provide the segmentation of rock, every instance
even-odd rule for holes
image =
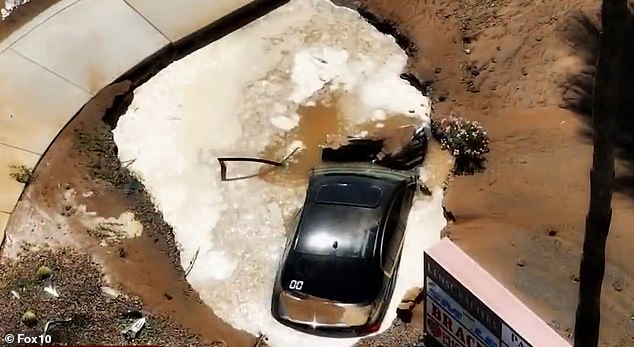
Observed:
[[[398,305],[397,310],[398,311],[412,311],[415,305],[413,302],[402,302]]]
[[[438,74],[442,72],[442,68],[441,67],[437,67],[435,70],[435,73]]]
[[[37,278],[40,279],[45,279],[49,278],[52,274],[52,270],[49,267],[45,266],[40,266],[37,271],[36,274]]]
[[[431,196],[433,195],[431,191],[425,184],[421,183],[419,188],[422,193],[427,196]]]
[[[47,293],[56,298],[60,297],[59,296],[59,294],[57,290],[50,285],[46,287],[45,286],[44,291]]]
[[[416,300],[422,291],[422,288],[418,287],[412,287],[414,288],[410,288],[404,295],[402,299],[403,302],[409,301],[413,302],[416,301]]]
[[[548,236],[557,236],[555,235],[559,232],[556,230],[552,230],[552,229],[548,231]]]
[[[122,315],[123,318],[126,319],[139,319],[143,317],[143,315],[140,311],[136,310],[126,310]]]
[[[613,289],[618,292],[620,292],[624,289],[623,288],[622,284],[620,280],[615,280],[612,284]]]
[[[18,292],[14,290],[11,290],[10,292],[14,298],[18,299],[19,301],[21,298]]]
[[[574,274],[570,276],[571,280],[573,280],[573,281],[578,283],[580,280],[578,275]]]
[[[413,302],[408,302],[406,303],[404,302],[399,304],[397,308],[397,317],[404,322],[410,322],[413,316],[413,309],[415,305]]]
[[[267,336],[260,332],[259,332],[258,336],[255,341],[253,346],[256,347],[264,347],[269,345],[267,344],[269,340]]]
[[[519,267],[523,267],[525,266],[525,262],[521,257],[516,263],[517,266]]]
[[[119,297],[121,294],[120,292],[115,289],[111,288],[112,287],[103,286],[101,289],[102,293],[108,297],[112,298],[110,299],[115,299]]]
[[[452,224],[456,222],[456,219],[454,215],[451,211],[448,211],[443,205],[443,214],[448,223]]]
[[[33,311],[29,310],[28,310],[22,315],[21,322],[28,327],[33,327],[37,325],[38,319],[36,315]]]

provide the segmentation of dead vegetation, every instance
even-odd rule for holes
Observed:
[[[24,165],[10,165],[10,177],[18,182],[23,184],[27,184],[27,185],[33,181],[35,177],[32,169]]]
[[[102,180],[111,184],[117,188],[136,180],[127,168],[120,165],[117,155],[117,148],[114,141],[112,132],[108,129],[106,125],[102,124],[99,128],[94,131],[77,130],[75,133],[75,147],[80,152],[90,156],[90,167],[92,177]]]

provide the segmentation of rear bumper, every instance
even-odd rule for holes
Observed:
[[[317,336],[325,337],[344,338],[363,337],[371,332],[366,332],[366,325],[354,327],[346,326],[318,326],[314,327],[310,325],[301,323],[297,323],[283,318],[273,313],[273,317],[280,323],[288,327],[301,332]]]
[[[346,338],[347,337],[358,337],[367,335],[373,332],[370,328],[373,322],[369,317],[377,317],[374,314],[374,306],[372,305],[361,307],[354,305],[347,305],[349,310],[356,310],[362,315],[357,315],[355,320],[350,320],[350,317],[342,322],[332,323],[320,323],[313,321],[308,321],[306,315],[302,313],[303,318],[299,316],[293,316],[292,311],[284,303],[284,299],[292,298],[303,305],[303,302],[309,303],[311,299],[301,299],[288,295],[282,294],[276,290],[271,302],[271,314],[279,323],[298,331],[317,336]]]

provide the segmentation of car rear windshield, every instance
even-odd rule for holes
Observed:
[[[362,258],[372,257],[377,231],[381,220],[380,216],[381,212],[375,209],[331,204],[308,204],[304,209],[301,219],[298,236],[294,251],[316,255],[328,255],[341,257]]]
[[[382,195],[382,190],[378,187],[373,185],[367,184],[341,183],[337,183],[333,184],[321,185],[315,196],[315,202],[325,204],[331,204],[346,205],[369,208],[376,208],[380,203]]]

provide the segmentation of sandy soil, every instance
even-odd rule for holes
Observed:
[[[588,200],[588,174],[591,163],[591,145],[587,136],[587,117],[562,109],[562,86],[569,76],[585,70],[584,51],[576,50],[563,38],[582,34],[574,21],[582,10],[591,16],[596,13],[598,1],[574,0],[550,2],[504,0],[500,1],[391,1],[369,0],[362,2],[373,12],[394,22],[418,49],[418,55],[411,60],[410,71],[424,81],[432,81],[436,103],[435,117],[456,113],[464,117],[480,121],[488,128],[492,141],[486,172],[472,176],[456,178],[449,187],[446,204],[458,220],[446,230],[455,241],[564,336],[569,337],[573,326],[577,295],[577,274]],[[630,346],[634,344],[634,271],[631,267],[634,235],[628,227],[634,219],[631,196],[618,194],[613,198],[614,214],[608,249],[608,263],[603,294],[601,343],[606,346]],[[627,164],[621,161],[619,165],[621,176]]]
[[[400,30],[411,42],[408,51],[413,53],[409,70],[426,86],[431,85],[436,118],[453,113],[482,122],[489,131],[492,141],[486,172],[477,175],[457,178],[451,182],[445,204],[458,220],[446,229],[449,236],[564,336],[570,337],[576,304],[578,266],[587,202],[591,147],[587,133],[587,118],[562,108],[562,85],[570,75],[585,69],[583,57],[563,40],[566,33],[577,28],[569,22],[580,11],[595,11],[599,2],[591,0],[569,0],[553,2],[518,0],[463,0],[459,1],[365,0],[346,4],[365,7],[379,16],[397,24]],[[253,346],[254,338],[237,332],[216,318],[186,283],[169,228],[152,209],[142,188],[113,165],[113,148],[100,145],[109,133],[100,119],[116,95],[126,90],[127,85],[119,85],[106,90],[85,108],[71,126],[65,129],[37,169],[35,182],[31,184],[17,210],[26,221],[53,220],[52,227],[66,232],[46,241],[51,244],[80,246],[104,267],[112,286],[138,296],[149,313],[171,317],[172,323],[209,344],[223,340],[230,346]],[[634,249],[634,236],[628,226],[634,223],[632,196],[618,193],[614,199],[613,225],[608,247],[608,264],[603,296],[602,345],[607,346],[632,346],[634,342],[634,272],[631,266]],[[133,240],[103,240],[81,223],[81,205],[103,217],[116,217],[131,208],[144,226],[143,236]],[[415,345],[420,331],[420,319],[408,324],[397,322],[389,334],[360,342],[368,346],[402,346],[405,340]],[[11,233],[12,237],[29,240],[29,228]],[[66,189],[76,192],[76,201],[69,203],[64,197]]]

